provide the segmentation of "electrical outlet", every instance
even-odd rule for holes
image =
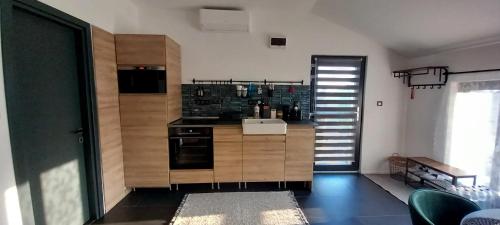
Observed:
[[[380,106],[378,107],[383,106],[383,101],[377,101],[377,106]]]

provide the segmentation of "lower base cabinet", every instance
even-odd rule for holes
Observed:
[[[227,126],[216,126],[213,131],[214,139],[214,181],[218,183],[233,182],[242,182],[242,129],[241,125],[229,125]]]
[[[312,185],[313,173],[315,133],[314,127],[310,126],[302,126],[289,128],[286,135],[242,135],[241,126],[214,127],[214,169],[176,170],[170,170],[170,184],[214,183],[235,182],[261,182],[304,181]],[[154,177],[150,178],[144,177],[140,180],[142,185],[148,184],[148,181],[155,185],[159,184],[155,182],[168,182],[168,175],[165,180],[159,180]],[[139,130],[130,133],[125,130],[124,135],[134,134],[140,137]]]
[[[285,169],[285,135],[245,135],[243,138],[243,182],[254,182],[277,181],[284,181]]]
[[[242,142],[214,142],[214,182],[242,182]]]
[[[165,128],[161,126],[156,127],[150,126],[146,126],[142,127],[122,127],[122,135],[125,185],[128,187],[170,187],[169,176],[169,160],[167,136],[167,132]]]
[[[312,181],[313,177],[314,156],[315,134],[315,129],[312,127],[299,127],[297,128],[292,128],[288,129],[286,136],[286,148],[285,171],[285,181]]]

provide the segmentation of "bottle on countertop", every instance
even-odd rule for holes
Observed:
[[[295,121],[302,120],[302,118],[300,106],[298,102],[296,101],[294,101],[293,105],[290,111],[289,119]]]
[[[256,104],[254,107],[254,118],[256,119],[260,118],[260,109],[259,104]]]
[[[263,119],[267,119],[271,118],[271,106],[269,104],[268,99],[264,99],[262,104],[261,107],[260,117]]]
[[[277,113],[276,109],[271,109],[271,119],[276,119],[277,115]]]
[[[271,108],[269,104],[265,103],[264,104],[262,108],[263,108],[262,118],[266,118],[267,119],[271,117]]]
[[[276,118],[281,119],[283,118],[283,110],[277,110],[276,114]]]
[[[294,101],[292,109],[294,112],[298,112],[300,109],[300,107],[297,101]]]

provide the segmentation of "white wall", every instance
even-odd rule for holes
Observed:
[[[139,33],[167,34],[182,45],[182,69],[183,83],[189,83],[193,79],[243,79],[302,80],[309,81],[311,54],[338,55],[368,55],[367,82],[366,86],[361,168],[363,173],[383,173],[389,170],[384,158],[394,152],[399,152],[403,145],[404,103],[401,98],[404,89],[397,79],[391,78],[391,70],[401,67],[402,59],[375,42],[350,30],[327,21],[310,13],[296,11],[251,9],[251,33],[219,33],[201,32],[198,28],[198,11],[194,9],[162,9],[143,5],[139,10],[140,22]],[[288,46],[285,50],[267,48],[266,39],[269,32],[287,35]],[[376,107],[376,100],[384,100],[384,107]]]
[[[406,132],[406,147],[402,153],[411,156],[425,156],[446,162],[445,139],[445,125],[446,121],[449,116],[447,109],[449,102],[449,92],[454,83],[461,81],[481,80],[500,79],[500,73],[482,73],[480,74],[474,74],[454,75],[450,76],[449,83],[444,89],[424,90],[417,90],[415,99],[411,100],[408,97],[404,100],[408,102]],[[495,45],[473,48],[451,51],[413,59],[408,61],[409,67],[415,67],[435,65],[440,65],[449,66],[450,71],[463,71],[500,68],[500,44]]]
[[[138,25],[137,14],[137,7],[129,0],[39,0],[39,1],[58,9],[71,15],[110,32],[133,32]]]

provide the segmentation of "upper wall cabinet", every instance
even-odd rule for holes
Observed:
[[[164,35],[148,35],[126,34],[115,35],[116,51],[117,64],[127,66],[150,65],[165,66],[167,70],[167,78],[168,112],[167,121],[171,122],[178,119],[182,116],[181,75],[181,46],[168,36]]]
[[[123,34],[115,35],[117,62],[118,65],[161,65],[166,66],[166,40],[164,35],[145,35]]]

